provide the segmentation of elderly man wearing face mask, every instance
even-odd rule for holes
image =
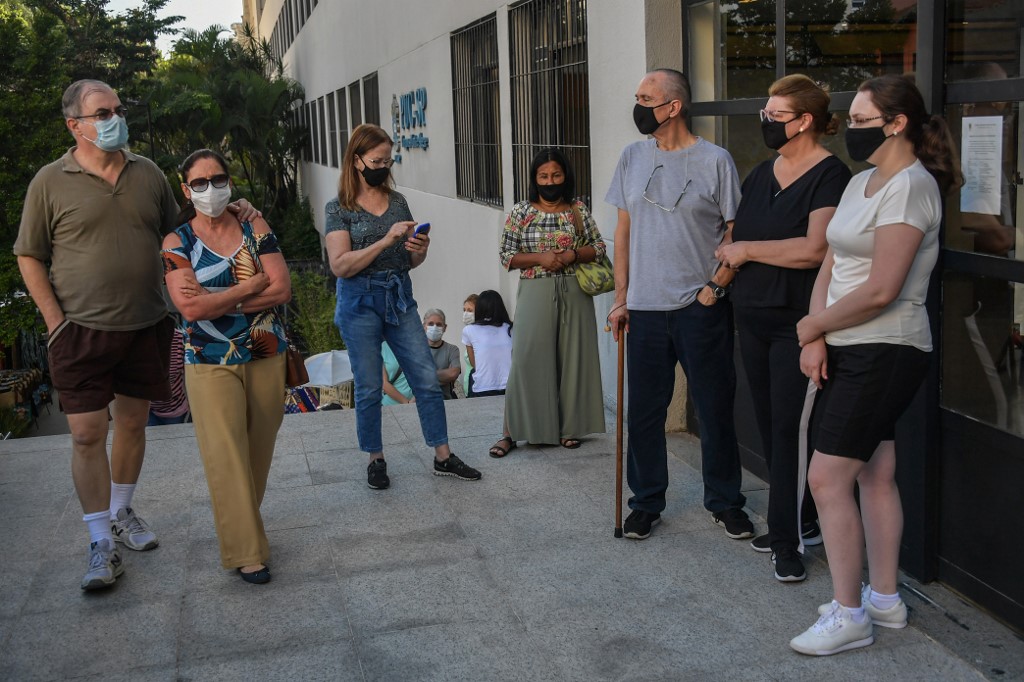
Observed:
[[[461,366],[458,347],[442,340],[443,335],[447,328],[445,313],[439,309],[430,309],[425,314],[423,320],[424,328],[437,371],[438,380],[445,400],[455,399],[454,386],[461,373]]]
[[[89,566],[80,586],[87,591],[112,586],[124,569],[116,541],[135,551],[156,548],[158,538],[132,509],[132,500],[142,467],[150,400],[169,398],[168,361],[173,328],[162,293],[161,238],[175,223],[178,207],[163,172],[150,160],[127,151],[126,108],[112,88],[99,80],[84,79],[70,84],[62,98],[62,114],[76,144],[60,159],[41,168],[27,190],[19,233],[14,249],[24,281],[47,326],[50,373],[68,419],[73,445],[71,470],[90,538]],[[113,419],[114,435],[108,462],[106,446],[110,414]],[[244,203],[241,219],[259,214]]]

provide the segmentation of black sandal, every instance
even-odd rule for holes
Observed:
[[[517,448],[516,442],[509,436],[502,436],[489,451],[489,456],[493,458],[504,458],[508,453]],[[498,444],[508,441],[510,444],[509,448],[505,448]]]
[[[560,444],[563,448],[570,449],[577,449],[582,445],[582,441],[578,439],[574,438],[560,438]]]

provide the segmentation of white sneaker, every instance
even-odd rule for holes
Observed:
[[[127,548],[138,551],[143,551],[155,548],[159,543],[158,539],[145,522],[140,517],[136,515],[132,508],[121,508],[117,513],[117,519],[112,522],[112,533],[116,541],[124,544]]]
[[[826,656],[853,649],[867,646],[873,643],[873,629],[871,619],[867,617],[860,624],[853,619],[850,611],[834,600],[830,610],[825,614],[820,616],[817,622],[806,631],[790,641],[790,646],[799,653],[817,656]]]
[[[122,559],[114,543],[106,539],[91,543],[90,551],[89,569],[81,581],[81,589],[86,590],[93,590],[106,588],[112,586],[124,570]]]
[[[887,609],[880,609],[873,604],[870,599],[871,586],[862,584],[861,603],[874,625],[894,629],[906,628],[908,621],[908,613],[905,603],[901,600],[895,605]],[[821,616],[831,610],[831,603],[819,605],[818,611]]]

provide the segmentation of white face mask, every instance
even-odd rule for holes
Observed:
[[[443,327],[439,326],[429,325],[426,328],[426,336],[430,342],[437,342],[442,338],[444,331]]]
[[[463,323],[467,325],[475,323],[475,316],[473,311],[464,311],[462,317]]]
[[[213,218],[219,217],[225,210],[231,198],[231,189],[230,184],[222,188],[218,188],[210,184],[205,191],[199,192],[191,189],[191,200],[197,211]]]

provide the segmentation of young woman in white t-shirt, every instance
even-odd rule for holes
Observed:
[[[895,477],[894,427],[926,376],[930,360],[931,336],[925,303],[930,275],[938,254],[938,233],[942,216],[942,195],[961,183],[951,136],[944,119],[927,114],[922,96],[910,79],[892,74],[863,82],[851,105],[846,141],[850,159],[870,162],[874,167],[855,176],[847,187],[826,232],[829,248],[814,286],[809,314],[797,324],[802,370],[818,387],[812,426],[814,449],[808,479],[817,507],[834,589],[833,601],[820,607],[817,623],[789,643],[798,653],[827,655],[873,643],[873,625],[899,629],[907,624],[907,611],[896,589],[903,515]],[[870,583],[860,584],[866,538]],[[854,497],[855,483],[860,487],[860,508]]]
[[[471,397],[479,397],[504,395],[511,365],[512,343],[512,323],[502,298],[496,291],[488,290],[481,293],[476,302],[474,323],[465,327],[462,334],[462,341],[466,348],[470,363],[474,370],[471,386]]]

